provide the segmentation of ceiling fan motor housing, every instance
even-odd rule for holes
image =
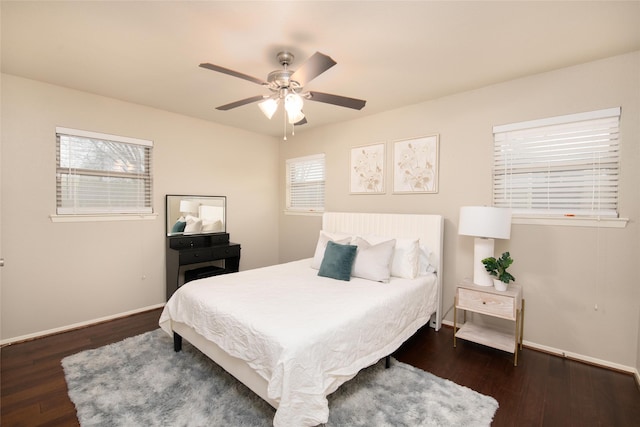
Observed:
[[[276,70],[269,73],[267,80],[269,84],[270,89],[277,90],[283,88],[299,89],[301,87],[297,81],[291,80],[291,76],[295,71],[288,70]]]
[[[303,87],[297,81],[291,80],[291,76],[295,73],[287,68],[294,61],[294,56],[291,52],[282,51],[277,54],[277,60],[283,67],[283,69],[273,71],[268,75],[267,80],[269,87],[272,91],[278,91],[282,89],[287,89],[298,90]]]

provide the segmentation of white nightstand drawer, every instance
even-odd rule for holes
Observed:
[[[480,313],[515,321],[517,310],[517,306],[514,296],[501,295],[462,288],[457,288],[457,308]]]

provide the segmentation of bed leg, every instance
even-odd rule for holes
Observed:
[[[178,334],[175,332],[173,333],[174,341],[174,351],[177,352],[181,351],[182,345],[182,337]]]
[[[385,361],[385,369],[389,369],[391,364],[391,360],[390,356],[386,356]]]

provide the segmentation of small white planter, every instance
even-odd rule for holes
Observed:
[[[497,279],[493,279],[494,286],[497,291],[506,291],[508,287],[508,284]]]

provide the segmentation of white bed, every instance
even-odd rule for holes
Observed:
[[[326,397],[364,368],[389,355],[420,328],[430,321],[436,331],[441,326],[441,309],[443,218],[438,215],[324,213],[322,236],[329,235],[337,241],[345,236],[361,236],[371,242],[394,238],[398,246],[418,238],[422,253],[422,272],[414,278],[392,277],[385,283],[354,277],[344,281],[318,275],[317,260],[309,259],[190,282],[179,289],[168,302],[160,318],[160,326],[170,334],[179,334],[276,408],[274,426],[311,426],[327,422],[329,411]]]

